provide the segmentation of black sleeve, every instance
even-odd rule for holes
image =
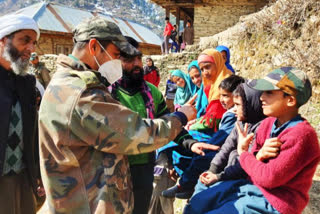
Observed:
[[[179,134],[174,140],[174,142],[185,148],[189,150],[191,150],[191,146],[196,142],[198,141],[194,140],[187,130],[183,129]],[[170,112],[166,105],[164,98],[162,96],[162,99],[158,107],[158,111],[156,114],[156,116],[157,118],[162,116],[166,114],[170,114]],[[173,112],[174,116],[176,116],[180,118],[181,114],[183,114],[185,116],[182,112]],[[185,117],[184,119],[186,119]],[[185,125],[184,123],[183,125]]]
[[[237,148],[237,139],[238,135],[237,134],[236,127],[234,127],[230,134],[227,138],[225,142],[221,147],[220,151],[217,153],[211,162],[211,164],[209,170],[210,171],[216,174],[217,173],[221,171],[227,166],[230,153]]]
[[[245,179],[247,176],[246,172],[243,170],[239,162],[238,164],[230,166],[226,168],[225,169],[225,170],[218,174],[217,173],[218,181],[219,181],[243,179]]]

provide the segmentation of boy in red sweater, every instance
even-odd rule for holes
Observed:
[[[309,199],[308,192],[312,183],[312,178],[320,159],[320,149],[316,133],[309,123],[299,115],[298,111],[299,107],[306,103],[311,96],[312,87],[309,80],[305,73],[298,69],[290,67],[284,67],[275,70],[268,74],[264,79],[254,80],[249,83],[253,88],[263,91],[261,97],[263,112],[268,118],[263,121],[259,127],[254,142],[253,147],[248,151],[249,145],[253,138],[253,133],[247,134],[247,128],[241,129],[237,123],[237,128],[239,133],[238,146],[238,150],[241,166],[249,176],[249,180],[241,180],[221,182],[202,192],[192,198],[190,203],[198,206],[189,206],[184,213],[208,213],[212,214],[225,213],[255,213],[296,214],[301,213],[306,206]],[[198,197],[202,194],[210,195],[205,202],[199,202]]]

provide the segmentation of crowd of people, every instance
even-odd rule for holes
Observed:
[[[180,31],[179,33],[179,26],[170,24],[170,20],[168,16],[165,19],[165,27],[163,33],[163,41],[161,45],[161,51],[163,55],[165,55],[169,53],[177,53],[182,51],[188,46],[193,44],[194,42],[194,30],[190,20],[187,20],[186,25],[181,33]]]
[[[282,67],[271,71],[266,77],[250,81],[236,74],[230,63],[230,51],[225,45],[207,49],[188,65],[187,71],[173,70],[169,73],[164,96],[159,90],[160,74],[151,57],[147,57],[144,67],[138,42],[132,38],[123,36],[118,26],[99,16],[84,20],[76,26],[73,32],[74,49],[70,55],[58,55],[57,70],[54,75],[40,62],[35,50],[40,34],[39,28],[33,19],[23,15],[16,14],[0,17],[0,85],[1,105],[0,158],[1,213],[36,213],[41,206],[46,206],[46,213],[95,213],[174,214],[174,198],[190,199],[182,212],[186,214],[212,213],[265,213],[284,214],[301,213],[308,203],[312,178],[320,159],[320,149],[316,133],[309,123],[299,113],[299,108],[307,102],[312,94],[312,86],[307,76],[302,70],[292,67]],[[166,19],[168,27],[163,48],[168,53],[168,40],[171,34],[170,21]],[[186,45],[192,44],[189,37],[184,37]]]

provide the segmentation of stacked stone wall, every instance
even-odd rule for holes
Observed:
[[[195,7],[194,23],[195,41],[198,42],[200,37],[212,36],[213,35],[223,31],[236,24],[241,16],[250,14],[255,12],[260,9],[258,6],[251,5],[235,6],[237,5],[231,6],[201,6]]]

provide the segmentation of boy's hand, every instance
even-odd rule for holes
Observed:
[[[260,161],[263,161],[267,159],[277,157],[280,151],[280,148],[282,144],[278,138],[270,138],[266,140],[263,146],[259,151],[256,156],[256,159]]]
[[[241,155],[243,151],[248,151],[249,147],[250,144],[254,136],[254,133],[247,134],[248,128],[248,124],[246,123],[243,130],[241,129],[239,124],[236,121],[236,126],[238,134],[238,143],[237,150],[239,155]]]
[[[202,151],[205,150],[211,150],[216,151],[220,149],[220,147],[218,146],[205,143],[197,142],[198,143],[194,143],[191,147],[191,151],[202,156],[203,156],[206,154]]]
[[[201,183],[202,183],[207,186],[211,185],[217,182],[218,180],[217,176],[215,176],[217,175],[209,171],[205,171],[207,172],[204,172],[201,174],[199,178]]]
[[[183,105],[181,108],[180,107],[178,111],[179,111],[185,114],[188,120],[189,121],[195,119],[197,114],[197,111],[194,106],[187,104]]]

